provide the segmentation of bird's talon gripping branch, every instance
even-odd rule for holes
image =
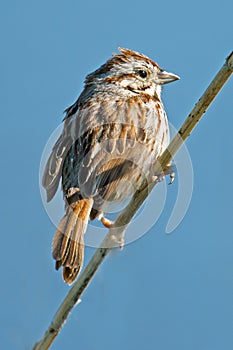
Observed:
[[[120,250],[123,250],[124,246],[124,233],[120,236],[122,237],[117,237],[113,232],[110,237],[111,237],[111,239],[115,244],[119,245]]]
[[[160,172],[162,173],[158,173],[152,176],[152,182],[158,181],[156,182],[162,182],[165,178],[166,175],[168,175],[170,176],[170,180],[169,185],[173,183],[175,178],[175,174],[176,168],[174,164],[167,166],[167,168],[163,171]]]
[[[157,181],[158,182],[162,182],[164,179],[165,178],[164,173],[160,173],[162,174],[154,175],[153,175],[151,179],[153,183],[154,182]]]

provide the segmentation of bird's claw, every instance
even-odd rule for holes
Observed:
[[[169,185],[173,183],[175,178],[175,176],[176,168],[174,164],[167,166],[165,170],[164,168],[164,171],[158,174],[154,174],[156,175],[152,176],[152,180],[153,182],[155,181],[160,182],[164,180],[166,175],[169,175],[170,177]]]
[[[175,172],[174,171],[170,173],[170,180],[168,184],[170,185],[174,182],[175,176]]]

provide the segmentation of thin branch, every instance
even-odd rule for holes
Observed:
[[[36,350],[43,350],[48,349],[58,334],[72,309],[76,304],[93,277],[101,263],[115,245],[112,238],[113,236],[122,237],[128,225],[153,188],[157,184],[156,180],[149,188],[147,182],[143,183],[139,190],[137,190],[129,204],[119,216],[101,244],[79,278],[70,290],[55,315],[49,327],[40,341],[36,343],[33,349]],[[233,51],[227,58],[225,63],[206,90],[189,115],[156,164],[155,169],[155,173],[160,173],[162,168],[163,171],[174,157],[184,141],[188,138],[208,108],[223,86],[230,77],[233,71]]]

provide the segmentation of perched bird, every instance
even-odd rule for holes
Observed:
[[[120,53],[116,54],[98,69],[86,77],[84,89],[75,103],[67,109],[62,133],[55,144],[46,165],[42,183],[47,193],[47,202],[55,196],[61,178],[66,211],[58,226],[52,245],[53,256],[56,261],[56,270],[63,266],[63,278],[69,285],[74,281],[83,265],[84,253],[84,235],[89,221],[99,217],[105,226],[110,226],[110,222],[103,215],[107,213],[109,204],[122,201],[135,192],[145,178],[148,182],[152,181],[154,175],[153,170],[156,161],[168,145],[169,141],[169,130],[167,118],[161,98],[162,85],[179,79],[177,75],[165,71],[147,56],[128,49],[119,48]]]

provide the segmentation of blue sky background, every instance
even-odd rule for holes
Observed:
[[[165,87],[163,97],[169,118],[173,125],[178,128],[233,48],[232,36],[233,28],[232,21],[233,1],[171,1],[161,2],[149,0],[145,2],[129,1],[29,1],[23,0],[2,2],[0,14],[1,56],[0,74],[1,114],[2,118],[0,131],[1,153],[1,294],[0,333],[2,349],[31,349],[33,344],[41,337],[69,288],[63,283],[60,273],[54,272],[54,263],[51,257],[51,243],[55,228],[48,218],[41,200],[38,182],[40,158],[47,139],[63,118],[63,110],[73,102],[82,90],[85,75],[95,69],[115,52],[118,46],[127,47],[144,53],[159,63],[162,67],[179,75],[182,80]],[[187,214],[178,228],[170,235],[165,235],[165,228],[177,195],[178,182],[168,189],[166,205],[158,222],[144,237],[125,247],[123,252],[110,254],[82,298],[82,303],[76,307],[51,349],[111,349],[212,350],[233,348],[232,328],[233,324],[233,232],[232,207],[233,183],[232,179],[233,77],[226,85],[187,142],[194,170],[194,188],[192,200]],[[94,252],[94,248],[86,248],[85,265]]]

